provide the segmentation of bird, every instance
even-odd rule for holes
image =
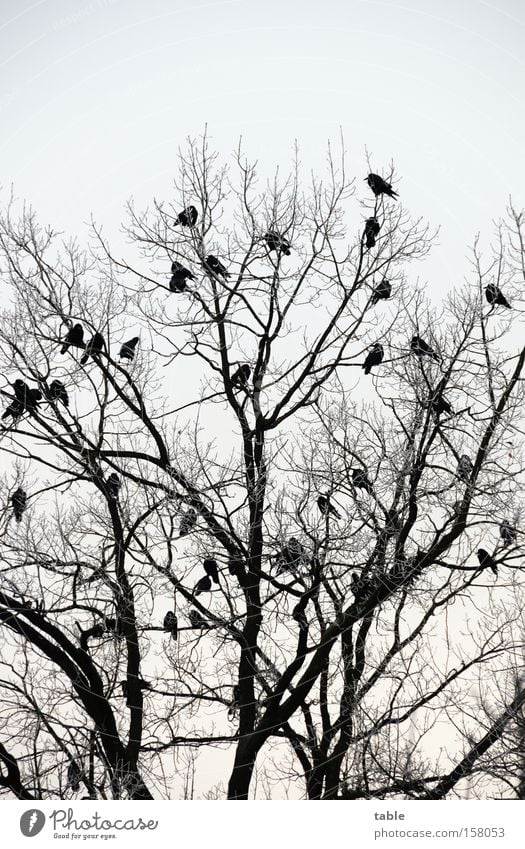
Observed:
[[[337,519],[341,519],[341,516],[337,509],[331,504],[330,499],[330,494],[326,493],[325,495],[319,495],[317,502],[318,507],[322,515],[325,516],[331,514]]]
[[[178,634],[178,621],[176,616],[174,612],[168,611],[165,616],[163,622],[163,627],[165,631],[169,632],[172,638],[176,641]]]
[[[398,193],[393,190],[391,184],[386,181],[380,176],[370,172],[365,179],[371,189],[376,197],[385,194],[394,199],[397,199]]]
[[[496,563],[490,554],[484,549],[480,548],[477,552],[477,555],[481,569],[490,568],[493,573],[497,576],[498,572]]]
[[[354,487],[358,488],[362,488],[370,494],[374,493],[373,492],[373,487],[368,477],[367,470],[365,469],[355,468],[351,470],[352,472],[352,480]]]
[[[215,584],[219,584],[218,569],[218,565],[216,560],[207,558],[203,562],[203,567],[205,572],[212,580]]]
[[[179,528],[179,536],[184,536],[188,534],[192,529],[195,525],[197,520],[197,514],[194,508],[189,508],[181,517]]]
[[[511,308],[511,306],[499,288],[499,287],[494,284],[488,284],[485,289],[485,293],[486,299],[491,306],[502,306],[507,308]]]
[[[49,399],[55,401],[61,401],[67,408],[69,405],[69,397],[66,389],[64,385],[61,381],[57,380],[53,380],[49,386],[47,395]]]
[[[209,575],[205,575],[199,579],[195,587],[193,593],[195,597],[203,593],[211,591],[212,584],[211,579]]]
[[[213,255],[208,255],[203,262],[204,267],[206,271],[210,272],[216,276],[221,276],[225,279],[229,277],[230,274],[225,267],[218,258]]]
[[[88,361],[89,356],[95,357],[103,351],[105,347],[105,340],[101,333],[95,332],[85,347],[85,353],[80,360],[80,364],[83,365]]]
[[[113,472],[108,477],[105,482],[108,493],[111,499],[117,502],[119,495],[119,491],[121,486],[121,482],[119,476]]]
[[[467,483],[469,481],[473,471],[473,464],[468,455],[464,454],[460,457],[458,464],[456,473],[459,478]]]
[[[127,706],[130,704],[129,699],[129,688],[127,679],[120,682],[122,692],[122,696],[126,699]],[[139,690],[150,689],[150,685],[145,681],[141,678],[137,679]]]
[[[192,628],[198,628],[203,629],[209,627],[209,623],[202,615],[199,611],[195,609],[191,609],[189,612],[188,617]]]
[[[80,779],[82,776],[82,772],[76,761],[72,759],[69,764],[67,774],[67,783],[71,788],[73,792],[78,792],[80,788]]]
[[[5,410],[2,416],[2,421],[10,416],[14,419],[18,418],[23,414],[25,409],[24,404],[17,399],[16,399],[11,402]]]
[[[373,366],[379,365],[383,361],[384,355],[384,351],[383,346],[379,343],[375,343],[370,350],[362,366],[364,370],[365,375],[369,374]]]
[[[371,304],[373,305],[377,304],[379,300],[385,299],[385,300],[390,298],[392,289],[390,282],[385,278],[373,289],[371,299]]]
[[[123,343],[120,349],[119,358],[124,359],[133,360],[135,355],[135,349],[137,345],[140,340],[140,337],[136,336],[128,340],[127,342]]]
[[[278,564],[278,570],[277,574],[298,567],[305,556],[305,550],[303,545],[294,537],[290,537],[278,556],[277,562]]]
[[[231,376],[231,383],[239,387],[247,385],[249,378],[251,374],[251,367],[247,364],[241,364],[237,369]]]
[[[289,257],[291,250],[291,246],[289,241],[287,240],[276,231],[270,230],[265,234],[264,238],[268,246],[269,251],[273,251],[280,252]]]
[[[169,285],[170,291],[175,292],[183,292],[187,290],[187,286],[186,281],[196,279],[192,272],[186,268],[178,261],[174,260],[171,266],[172,277],[171,277]]]
[[[16,400],[26,409],[30,412],[34,411],[38,405],[38,403],[42,398],[42,394],[38,388],[29,388],[25,382],[20,379],[16,379],[12,385]]]
[[[182,225],[182,226],[193,227],[196,223],[198,219],[198,212],[195,206],[189,205],[178,214],[176,219],[175,226]]]
[[[244,582],[246,575],[243,559],[233,556],[235,555],[230,555],[228,562],[228,572],[232,577],[236,577],[241,585],[242,586]]]
[[[80,323],[76,323],[69,329],[60,352],[62,354],[66,353],[66,352],[70,346],[85,348],[85,344],[83,340],[84,332],[82,325]]]
[[[25,512],[27,504],[27,494],[22,487],[18,487],[11,496],[11,503],[13,508],[13,512],[16,520],[19,524],[21,522],[23,513]]]
[[[426,356],[430,356],[438,362],[439,358],[432,348],[418,335],[414,335],[411,341],[410,348],[412,353],[419,357]]]
[[[438,416],[444,413],[448,414],[453,415],[453,410],[449,402],[444,399],[440,393],[437,393],[431,397],[431,406],[434,413]]]
[[[356,599],[360,596],[367,595],[373,587],[373,583],[370,577],[361,575],[355,572],[354,571],[351,575],[350,587],[353,594]]]
[[[508,523],[505,519],[500,526],[500,535],[503,540],[504,546],[505,547],[516,541],[517,537],[517,533],[516,528]]]
[[[376,242],[376,237],[379,233],[380,229],[380,225],[376,217],[371,217],[366,220],[365,225],[364,236],[366,239],[366,247],[371,248],[375,246]]]

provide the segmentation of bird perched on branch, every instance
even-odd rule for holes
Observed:
[[[118,500],[121,483],[119,476],[113,472],[108,477],[105,482],[107,490],[109,495],[114,501]]]
[[[195,597],[203,593],[211,591],[212,585],[211,579],[209,575],[205,575],[199,579],[195,587],[193,593]]]
[[[178,261],[174,260],[172,263],[171,268],[172,276],[170,280],[169,287],[172,292],[183,292],[187,290],[187,280],[195,280],[196,278],[190,270],[186,268]]]
[[[333,515],[336,519],[341,519],[341,516],[337,509],[331,504],[330,496],[329,492],[324,495],[320,495],[317,500],[317,504],[320,511],[323,516],[325,516],[329,514]]]
[[[380,225],[376,217],[371,217],[366,220],[365,225],[364,236],[366,240],[366,247],[369,249],[375,246],[376,242],[376,238],[379,233],[380,229]]]
[[[228,572],[232,577],[236,577],[240,585],[244,586],[246,576],[246,572],[243,560],[241,558],[231,555],[228,560]]]
[[[225,267],[216,256],[212,255],[208,255],[203,261],[204,269],[218,277],[228,278],[230,274]]]
[[[72,759],[69,764],[67,774],[67,783],[71,788],[73,792],[78,792],[80,788],[80,780],[82,776],[82,771],[76,761]]]
[[[362,366],[364,370],[365,375],[369,374],[372,368],[373,367],[379,365],[383,361],[384,355],[384,351],[383,346],[379,343],[375,343],[370,350]]]
[[[64,355],[70,346],[76,347],[85,348],[84,338],[84,331],[82,325],[79,323],[75,323],[68,331],[60,353]]]
[[[83,365],[87,362],[90,356],[96,358],[105,348],[105,340],[101,333],[95,332],[87,344],[85,349],[85,353],[80,360],[80,364]]]
[[[363,489],[370,494],[373,494],[373,486],[368,477],[367,469],[355,468],[351,470],[352,472],[352,480],[354,487]]]
[[[6,408],[2,416],[2,420],[3,420],[11,416],[14,420],[18,418],[23,414],[25,409],[24,404],[17,399],[14,399]]]
[[[411,352],[420,358],[424,356],[429,356],[435,360],[439,362],[439,358],[433,349],[419,336],[415,334],[412,338],[410,346]]]
[[[365,179],[371,189],[376,197],[385,194],[393,199],[397,199],[398,193],[393,190],[391,184],[386,181],[380,176],[371,172]]]
[[[13,513],[17,522],[20,523],[22,519],[22,516],[26,509],[27,503],[27,494],[22,487],[18,487],[10,498],[13,510]]]
[[[177,617],[174,612],[168,611],[165,616],[163,622],[163,627],[166,632],[170,633],[171,636],[176,642],[178,634],[178,622]]]
[[[279,252],[289,257],[291,250],[291,243],[277,232],[272,230],[266,233],[264,238],[268,246],[269,251],[274,251]]]
[[[506,520],[501,523],[500,528],[500,535],[503,541],[505,547],[516,541],[517,537],[517,533],[516,528],[508,523]]]
[[[29,388],[25,382],[20,379],[16,379],[12,385],[16,400],[29,412],[34,412],[38,406],[38,402],[42,399],[42,392],[37,388]]]
[[[510,304],[505,297],[499,287],[494,284],[488,284],[485,289],[485,293],[486,299],[491,306],[502,306],[507,308],[511,308]]]
[[[206,558],[203,562],[203,567],[205,572],[211,579],[215,584],[219,584],[219,580],[218,565],[216,559]]]
[[[297,568],[304,559],[305,557],[305,550],[303,545],[295,537],[291,537],[283,547],[277,558],[278,569],[277,574],[288,570]]]
[[[59,380],[53,380],[49,386],[48,391],[48,398],[53,401],[61,401],[67,408],[69,405],[69,397],[66,389],[63,383]]]
[[[179,528],[179,536],[185,536],[192,530],[195,525],[197,521],[197,514],[194,508],[190,507],[181,517]]]
[[[210,624],[202,615],[199,611],[195,609],[191,609],[188,615],[191,627],[197,629],[197,628],[202,629],[209,628]]]
[[[189,205],[178,214],[175,222],[175,226],[181,225],[187,227],[194,227],[198,219],[198,212],[195,206]]]
[[[438,416],[444,413],[448,414],[453,415],[453,410],[449,402],[445,400],[441,394],[438,393],[431,397],[431,405],[432,409],[436,416]]]
[[[490,554],[484,549],[480,548],[477,552],[477,556],[482,569],[488,568],[497,576],[498,572],[496,563]]]
[[[388,299],[391,297],[391,293],[392,289],[390,282],[384,277],[383,279],[373,290],[371,298],[371,304],[376,305],[379,300]]]
[[[140,337],[136,336],[128,340],[127,342],[123,343],[120,349],[119,356],[122,359],[134,360],[135,352],[136,347],[140,340]]]
[[[251,367],[247,364],[241,364],[237,369],[231,376],[231,383],[236,386],[242,387],[246,387],[251,374]]]
[[[468,455],[464,454],[460,456],[459,462],[457,468],[456,474],[462,481],[467,482],[470,480],[473,470],[473,464]]]

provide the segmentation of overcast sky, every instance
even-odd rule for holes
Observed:
[[[439,248],[417,273],[448,288],[466,273],[465,253],[477,229],[488,233],[511,193],[517,206],[525,205],[525,124],[523,120],[525,7],[517,0],[405,0],[401,3],[370,0],[214,0],[202,3],[185,0],[90,0],[43,0],[33,3],[5,0],[1,4],[0,146],[1,180],[5,192],[13,182],[17,195],[32,202],[41,218],[75,234],[92,213],[112,231],[122,218],[122,203],[132,194],[141,201],[169,195],[176,149],[188,134],[198,134],[206,123],[220,150],[228,154],[242,132],[248,149],[271,169],[276,162],[287,163],[294,138],[300,140],[303,162],[314,167],[323,159],[327,140],[343,129],[353,171],[361,179],[366,173],[364,153],[367,146],[376,170],[386,169],[393,158],[400,179],[399,191],[412,213],[442,227]]]

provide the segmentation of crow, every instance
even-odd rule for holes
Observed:
[[[486,299],[491,306],[502,306],[507,308],[511,308],[511,306],[499,288],[494,284],[488,284],[485,289],[485,293]]]
[[[317,500],[317,504],[320,511],[323,516],[331,514],[337,519],[341,519],[341,516],[337,509],[331,504],[330,499],[330,494],[326,493],[325,495],[320,495]]]
[[[251,367],[247,364],[241,364],[238,368],[231,376],[231,384],[241,387],[246,387],[248,381],[251,374]]]
[[[23,513],[25,512],[27,504],[27,494],[22,487],[18,487],[12,495],[10,499],[13,508],[13,512],[16,520],[19,524],[21,522]]]
[[[73,758],[69,764],[67,774],[67,783],[71,788],[73,792],[78,792],[80,788],[80,779],[82,776],[82,771],[75,760]]]
[[[228,562],[228,572],[231,576],[236,577],[241,585],[242,586],[244,582],[246,575],[243,559],[230,555]]]
[[[213,255],[209,255],[204,259],[203,263],[205,270],[213,274],[218,277],[221,276],[225,279],[229,277],[230,274],[225,267],[219,260],[218,258]]]
[[[449,402],[445,400],[441,394],[437,393],[431,397],[431,405],[432,409],[436,416],[440,416],[443,412],[448,414],[453,415],[453,410]]]
[[[183,292],[187,290],[187,286],[186,281],[196,279],[192,272],[177,261],[173,260],[171,267],[172,276],[170,280],[169,287],[172,292]]]
[[[456,474],[459,478],[465,482],[469,481],[473,471],[473,464],[467,454],[462,454],[460,458],[457,468]]]
[[[25,382],[18,378],[12,385],[16,400],[26,409],[30,412],[34,411],[38,405],[38,403],[42,398],[42,394],[39,389],[33,388],[30,389]]]
[[[357,601],[359,596],[367,595],[373,587],[373,583],[369,576],[358,575],[355,571],[351,575],[350,587],[353,594]]]
[[[198,217],[198,212],[195,206],[189,205],[177,215],[175,226],[181,225],[183,226],[192,227],[196,224]]]
[[[176,641],[178,634],[178,621],[176,616],[174,612],[168,611],[165,616],[163,622],[163,626],[164,630],[170,633],[172,638]]]
[[[185,536],[192,530],[195,525],[197,521],[197,514],[194,508],[189,508],[189,510],[184,513],[181,518],[179,528],[179,536]]]
[[[192,628],[196,628],[205,629],[210,627],[209,622],[203,617],[199,611],[195,609],[191,609],[188,615],[190,622]]]
[[[203,593],[211,591],[212,584],[211,579],[209,575],[205,575],[199,579],[195,587],[193,593],[195,597]]]
[[[415,334],[412,338],[410,346],[411,352],[417,356],[421,358],[423,356],[429,356],[439,362],[439,358],[432,348],[419,336]]]
[[[366,239],[366,247],[370,249],[375,246],[376,242],[376,237],[379,233],[380,229],[380,225],[376,217],[371,217],[366,220],[365,225],[364,236]]]
[[[498,572],[496,563],[489,553],[484,549],[480,548],[477,552],[477,555],[481,568],[490,568],[493,573],[497,576]]]
[[[137,345],[140,340],[140,337],[136,336],[127,341],[128,342],[123,343],[120,349],[119,358],[124,359],[133,360],[135,353],[135,349]]]
[[[376,197],[385,194],[394,199],[397,199],[398,193],[393,190],[391,184],[386,181],[380,176],[376,174],[370,173],[365,180],[366,181]]]
[[[504,546],[505,547],[516,541],[517,537],[517,532],[515,527],[511,525],[505,520],[501,523],[500,528],[500,535],[503,540]]]
[[[365,375],[369,374],[373,366],[379,365],[382,361],[384,357],[384,351],[383,346],[379,343],[375,343],[369,352],[362,366],[364,370]]]
[[[89,356],[96,357],[105,349],[105,340],[101,333],[95,332],[87,344],[85,352],[80,361],[80,365],[84,365],[88,360]]]
[[[5,410],[2,416],[2,421],[10,416],[15,420],[23,414],[25,409],[24,404],[17,399],[15,399]]]
[[[70,346],[85,348],[85,344],[83,340],[84,332],[82,325],[78,323],[73,325],[73,327],[69,329],[60,352],[62,354],[66,353],[66,352]]]
[[[352,480],[354,487],[358,488],[362,488],[370,494],[374,493],[373,492],[373,487],[368,477],[367,470],[359,468],[355,468],[351,470],[352,472]]]
[[[276,231],[270,230],[265,235],[265,240],[268,246],[269,252],[273,251],[280,252],[289,257],[291,250],[291,246],[289,241],[287,240]]]
[[[106,480],[105,484],[109,495],[112,500],[117,501],[119,496],[119,491],[121,486],[121,482],[119,476],[115,473],[111,473]]]
[[[219,584],[218,569],[218,565],[216,560],[207,558],[203,562],[203,567],[205,572],[212,580],[215,584]]]
[[[277,558],[278,569],[277,574],[293,569],[299,566],[305,555],[304,547],[295,537],[291,537],[282,549]]]
[[[390,283],[385,277],[373,290],[371,298],[371,304],[376,305],[380,299],[389,299],[391,295],[392,288]]]
[[[47,394],[49,399],[53,401],[61,401],[67,408],[69,405],[69,399],[67,391],[64,385],[61,381],[57,380],[53,380],[49,386]]]

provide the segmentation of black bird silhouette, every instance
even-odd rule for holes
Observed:
[[[27,410],[30,412],[34,412],[39,402],[42,398],[42,394],[40,390],[36,388],[29,388],[25,382],[20,379],[16,379],[12,385],[16,400]]]
[[[212,584],[211,579],[209,575],[205,575],[200,578],[195,586],[193,593],[195,597],[202,593],[211,591]]]
[[[61,401],[67,408],[69,405],[69,399],[67,391],[64,385],[61,381],[57,380],[53,380],[49,386],[48,392],[48,396],[50,400],[57,401]]]
[[[366,239],[366,247],[369,249],[375,246],[376,242],[376,237],[379,233],[380,229],[380,225],[376,217],[371,217],[366,220],[365,225],[364,236]]]
[[[84,335],[84,331],[82,325],[76,322],[71,329],[69,329],[60,352],[62,354],[66,353],[66,352],[70,346],[85,348],[85,344],[83,339]]]
[[[499,288],[494,284],[488,284],[485,290],[485,295],[488,302],[491,306],[502,306],[507,308],[511,308],[511,306]]]
[[[419,336],[413,336],[411,341],[410,348],[412,353],[419,357],[426,356],[431,356],[434,360],[439,361],[439,358],[432,348]]]
[[[195,609],[191,609],[188,615],[190,623],[192,628],[198,628],[202,629],[209,628],[210,626],[209,622],[205,619],[199,611]]]
[[[23,414],[25,409],[24,404],[17,399],[14,399],[11,403],[5,410],[2,416],[3,420],[11,416],[13,419],[17,419]]]
[[[237,369],[231,376],[231,380],[232,384],[241,387],[246,387],[248,381],[251,374],[251,367],[247,364],[241,364]]]
[[[194,508],[189,508],[181,517],[179,528],[179,536],[185,536],[192,530],[195,525],[197,521],[197,514]]]
[[[351,470],[352,472],[352,480],[354,487],[359,488],[365,489],[369,494],[373,494],[373,487],[368,477],[367,470],[359,468],[355,468]]]
[[[364,370],[365,375],[369,374],[372,368],[373,367],[379,365],[383,361],[384,355],[384,351],[383,346],[379,343],[375,343],[369,352],[362,366]]]
[[[119,492],[121,487],[121,482],[119,476],[115,473],[111,473],[106,480],[106,487],[109,495],[113,500],[117,501],[119,496]]]
[[[230,575],[237,578],[241,586],[243,586],[245,581],[246,573],[243,560],[230,554],[228,561],[228,571]]]
[[[176,616],[174,612],[168,611],[165,616],[163,622],[163,626],[164,630],[170,633],[172,638],[176,641],[178,634],[178,621]]]
[[[123,343],[120,349],[119,357],[122,359],[134,360],[133,359],[135,355],[135,350],[137,345],[141,338],[137,336],[130,338],[127,342]]]
[[[182,225],[182,226],[193,227],[196,223],[198,219],[198,212],[195,206],[189,205],[177,215],[175,226]]]
[[[86,345],[85,353],[80,360],[80,364],[84,365],[88,360],[89,356],[96,357],[105,349],[105,340],[101,333],[95,332]]]
[[[266,233],[264,238],[268,246],[269,251],[273,251],[280,252],[289,257],[291,250],[291,243],[277,232],[272,230]]]
[[[465,482],[467,482],[470,480],[473,470],[473,464],[468,455],[464,454],[460,457],[456,473],[459,478]]]
[[[453,414],[453,410],[449,402],[444,399],[442,395],[439,393],[431,397],[431,406],[434,413],[438,416],[444,413],[452,415]]]
[[[336,519],[341,519],[341,516],[337,509],[331,504],[330,498],[330,494],[326,493],[325,495],[320,495],[317,500],[317,504],[320,511],[322,515],[326,516],[328,514],[334,515]]]
[[[22,487],[18,487],[10,498],[15,518],[18,523],[22,521],[22,516],[26,509],[27,503],[27,494]]]
[[[303,545],[295,537],[291,537],[278,555],[277,564],[278,562],[278,570],[277,574],[298,567],[301,562],[305,557],[305,550]]]
[[[490,554],[484,549],[480,548],[477,552],[477,555],[480,565],[483,569],[490,568],[493,573],[497,576],[498,572],[496,563]]]
[[[392,288],[390,283],[385,277],[373,290],[371,298],[371,304],[376,305],[379,300],[386,299],[390,299]]]
[[[127,705],[129,706],[129,688],[127,679],[120,682],[122,693],[122,695],[126,700]],[[147,689],[151,689],[150,684],[142,679],[143,678],[138,678],[138,685],[141,690]]]
[[[501,523],[500,528],[500,535],[503,540],[504,546],[505,547],[516,541],[517,537],[517,533],[516,528],[506,521],[506,520]]]
[[[368,576],[358,575],[355,571],[351,575],[350,587],[353,594],[356,599],[361,596],[368,594],[373,586],[372,580]]]
[[[76,761],[72,759],[69,764],[67,774],[67,783],[71,788],[73,792],[78,792],[80,788],[80,780],[82,776],[82,772],[79,766]]]
[[[365,179],[376,197],[385,194],[394,199],[397,199],[398,193],[393,190],[391,184],[386,181],[380,176],[371,172]]]
[[[218,258],[213,255],[209,255],[203,260],[203,264],[206,271],[210,272],[216,276],[222,276],[224,279],[229,278],[230,274],[225,267]]]
[[[186,268],[178,261],[174,260],[171,266],[172,278],[171,276],[169,287],[172,292],[183,292],[187,290],[187,286],[186,281],[196,279],[192,272]]]
[[[218,569],[218,565],[216,560],[207,558],[203,562],[203,567],[205,572],[212,580],[215,584],[219,584]]]

